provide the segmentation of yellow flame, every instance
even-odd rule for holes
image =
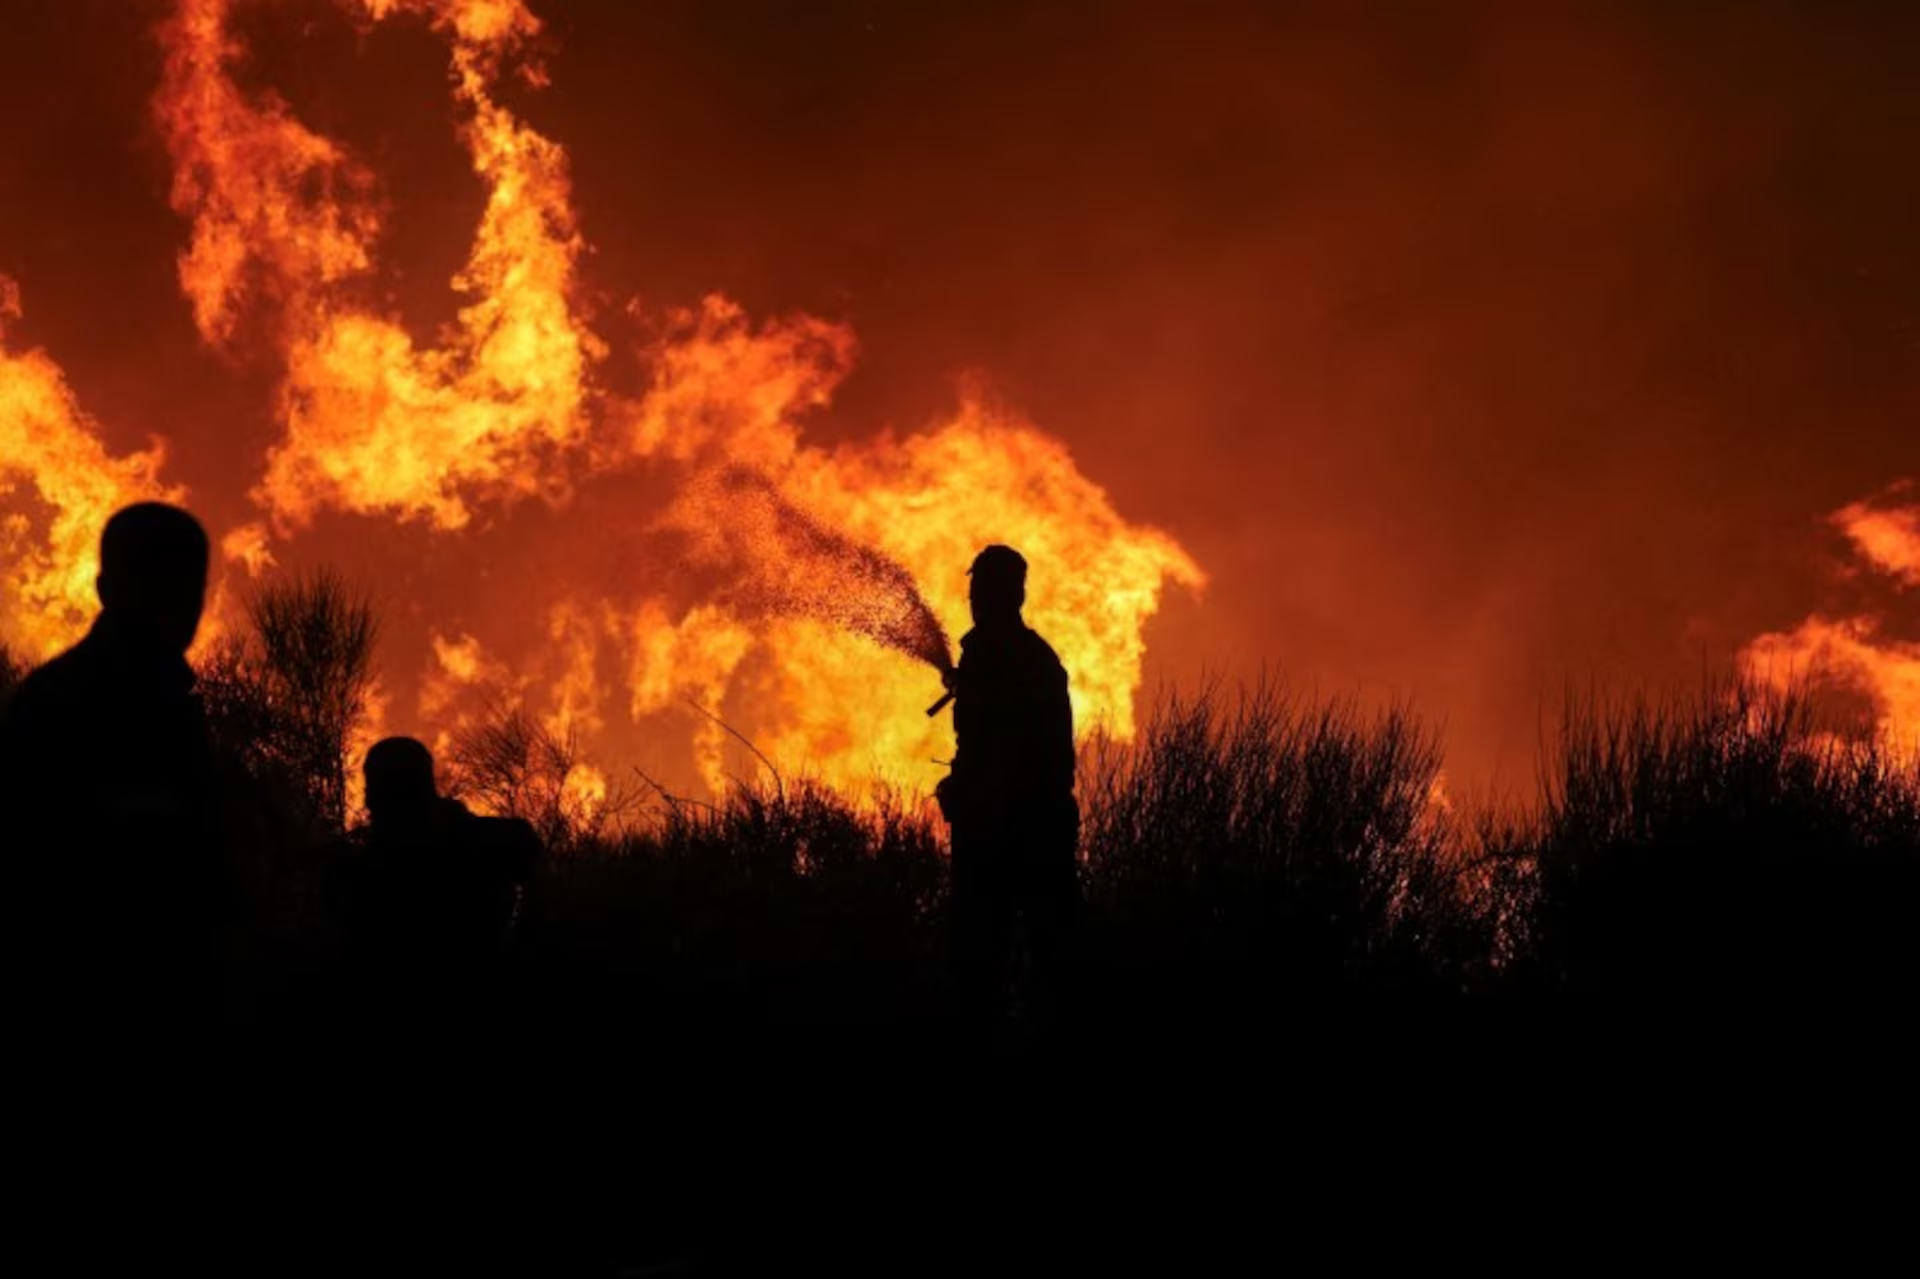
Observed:
[[[171,193],[174,209],[193,214],[192,239],[179,260],[179,280],[193,307],[195,323],[208,342],[222,346],[233,339],[244,307],[254,300],[271,303],[294,315],[305,313],[323,289],[368,270],[379,222],[369,201],[370,175],[335,143],[303,127],[276,95],[246,96],[232,78],[246,51],[228,31],[232,0],[184,0],[160,33],[167,54],[158,112],[175,163]]]
[[[954,638],[968,626],[965,570],[977,548],[995,541],[1017,546],[1030,560],[1027,621],[1052,642],[1069,671],[1077,725],[1102,723],[1119,739],[1131,738],[1145,647],[1144,629],[1168,584],[1201,589],[1205,575],[1170,536],[1122,520],[1104,491],[1081,474],[1065,446],[1016,415],[969,395],[953,418],[923,433],[827,450],[800,443],[798,416],[825,404],[852,360],[852,335],[817,321],[774,323],[753,332],[738,307],[710,297],[697,314],[682,314],[676,341],[654,358],[654,382],[626,438],[633,448],[706,467],[750,465],[805,514],[887,554],[907,569]],[[923,785],[935,775],[929,764],[952,753],[951,728],[919,713],[940,692],[932,671],[859,637],[794,617],[756,622],[747,650],[727,650],[726,672],[708,671],[708,683],[724,696],[751,650],[770,658],[743,717],[757,744],[781,762],[848,788],[880,774]],[[665,518],[699,547],[723,537],[758,548],[761,572],[786,575],[793,591],[833,591],[837,585],[824,567],[782,554],[766,507],[729,505],[725,487],[694,480]],[[712,783],[724,738],[703,732],[703,772]],[[636,671],[654,671],[658,660],[636,663]]]
[[[797,414],[824,407],[852,364],[856,341],[848,329],[806,315],[754,330],[739,305],[713,294],[697,310],[679,309],[668,316],[668,337],[647,353],[652,366],[653,384],[633,415],[624,443],[631,452],[686,462],[705,460],[745,461],[777,471],[789,463],[798,445]]]
[[[367,687],[361,702],[359,717],[349,733],[344,753],[347,761],[345,804],[349,824],[357,823],[365,817],[365,782],[363,763],[369,749],[388,734],[387,725],[391,699],[380,684],[376,681]]]
[[[595,611],[574,603],[563,603],[550,610],[548,628],[549,653],[554,656],[559,672],[550,682],[552,709],[545,719],[546,730],[560,740],[589,739],[599,734],[605,725],[601,709],[601,690],[596,661],[603,620]]]
[[[805,315],[754,326],[739,306],[717,295],[667,316],[660,340],[643,352],[652,386],[638,402],[615,407],[593,389],[592,373],[606,351],[573,305],[583,242],[577,230],[565,152],[499,103],[496,85],[510,64],[537,85],[545,74],[527,52],[541,25],[521,0],[339,0],[365,22],[420,15],[448,39],[463,140],[488,197],[467,263],[452,285],[468,302],[434,349],[422,349],[396,318],[365,303],[381,230],[373,176],[345,147],[306,128],[275,95],[242,90],[234,78],[247,53],[231,30],[231,0],[179,0],[158,107],[177,166],[172,201],[194,224],[179,272],[205,340],[231,347],[249,310],[264,310],[287,363],[278,403],[285,434],[269,451],[253,496],[268,518],[225,539],[226,554],[257,572],[272,561],[272,537],[292,537],[325,508],[461,530],[481,503],[568,496],[572,483],[654,458],[682,469],[682,495],[663,522],[695,534],[722,517],[703,482],[726,468],[751,470],[790,508],[905,567],[894,584],[917,581],[950,634],[965,629],[965,564],[989,540],[1016,544],[1034,561],[1029,617],[1068,663],[1079,720],[1130,734],[1147,622],[1167,585],[1201,586],[1202,572],[1169,536],[1124,522],[1061,446],[1025,421],[970,398],[953,418],[918,435],[829,451],[802,443],[801,418],[824,408],[853,363],[855,340],[846,327]],[[603,729],[601,648],[616,648],[635,721],[692,702],[717,715],[731,708],[771,753],[844,784],[879,770],[927,780],[928,759],[951,751],[946,729],[919,713],[939,690],[929,668],[801,616],[762,616],[712,597],[689,608],[646,600],[614,618],[604,598],[549,601],[545,659],[487,672],[475,639],[434,639],[434,664],[422,682],[422,717],[459,718],[481,684],[545,697],[547,729],[595,735]],[[757,558],[752,571],[802,597],[838,590],[830,560],[795,561],[768,528],[748,527],[736,543]],[[713,719],[693,716],[697,765],[710,786],[723,785],[728,731]]]
[[[374,21],[402,11],[422,12],[451,37],[456,96],[467,113],[461,135],[489,195],[471,253],[452,288],[470,299],[440,348],[421,350],[398,320],[360,306],[345,286],[370,269],[380,223],[369,198],[371,178],[338,144],[310,132],[272,95],[247,95],[232,80],[242,50],[228,29],[229,0],[186,0],[165,33],[170,55],[158,106],[176,160],[175,208],[193,217],[193,240],[180,266],[204,338],[219,346],[232,339],[239,305],[252,293],[276,306],[288,364],[279,401],[287,435],[268,452],[265,474],[253,493],[285,536],[327,507],[461,528],[476,496],[505,500],[565,491],[556,455],[585,441],[586,374],[603,347],[575,318],[570,301],[582,242],[576,230],[564,152],[494,101],[491,88],[505,58],[540,27],[523,5],[505,0],[361,0],[358,8]]]
[[[163,484],[158,477],[166,457],[164,442],[154,438],[147,450],[116,457],[108,452],[93,421],[81,409],[59,366],[40,348],[16,353],[6,346],[6,321],[22,314],[15,282],[0,276],[0,586],[8,605],[0,611],[0,644],[29,661],[42,661],[80,637],[97,611],[98,538],[109,514],[140,499],[183,500],[184,489]]]
[[[272,550],[270,533],[262,524],[249,523],[233,529],[221,539],[222,553],[227,560],[242,565],[250,577],[258,577],[276,565],[278,561]]]
[[[723,610],[710,605],[695,606],[675,621],[661,603],[647,602],[628,620],[621,633],[628,643],[630,712],[634,720],[677,708],[685,698],[710,711],[718,711],[741,665],[755,646],[755,634]],[[704,783],[716,794],[727,786],[725,729],[711,719],[699,717],[694,730],[694,762]]]
[[[598,768],[588,763],[576,763],[570,767],[562,782],[559,799],[559,807],[566,822],[575,829],[588,827],[606,806],[610,795],[609,778]]]

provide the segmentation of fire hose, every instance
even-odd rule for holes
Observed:
[[[950,666],[942,670],[942,679],[947,691],[939,700],[927,709],[926,713],[929,718],[936,716],[952,702],[956,696],[957,670]]]

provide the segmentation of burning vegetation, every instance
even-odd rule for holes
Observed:
[[[977,404],[919,434],[828,450],[804,443],[802,419],[824,408],[854,360],[855,338],[844,327],[803,315],[758,325],[720,296],[664,317],[660,338],[633,352],[649,372],[637,399],[610,393],[599,374],[615,354],[584,312],[580,274],[587,249],[572,204],[566,152],[504,105],[504,86],[539,86],[538,19],[522,3],[363,3],[344,6],[355,21],[424,20],[448,42],[461,141],[487,197],[466,265],[451,283],[463,305],[429,347],[377,300],[383,225],[378,176],[344,146],[307,128],[271,90],[241,88],[247,56],[228,0],[193,0],[163,30],[167,71],[156,104],[175,164],[173,207],[192,224],[179,278],[205,342],[230,351],[263,334],[285,365],[276,404],[283,434],[268,449],[252,493],[261,521],[228,533],[229,553],[254,571],[327,511],[421,526],[455,540],[477,525],[512,521],[519,503],[545,503],[563,527],[575,493],[643,470],[666,477],[666,498],[643,516],[626,509],[621,533],[648,550],[593,581],[549,580],[503,611],[547,620],[531,629],[482,616],[459,639],[462,661],[436,642],[416,705],[393,712],[429,733],[456,734],[487,700],[518,698],[551,729],[609,757],[677,715],[708,786],[721,785],[729,739],[683,703],[728,709],[772,757],[848,786],[879,772],[924,785],[942,730],[910,714],[875,710],[924,704],[929,677],[897,654],[943,666],[947,626],[963,617],[961,567],[980,543],[1016,540],[1050,567],[1033,612],[1075,673],[1076,711],[1129,732],[1148,621],[1166,585],[1200,586],[1202,572],[1169,536],[1125,522],[1057,442],[1012,415]],[[583,523],[548,551],[562,570],[582,541],[609,535]],[[521,673],[505,688],[478,675],[510,666]]]
[[[522,3],[366,0],[339,6],[350,22],[424,21],[448,43],[460,140],[486,198],[466,264],[450,283],[461,303],[451,324],[423,343],[382,299],[384,205],[379,174],[347,146],[308,127],[270,86],[242,86],[251,61],[231,0],[185,0],[159,31],[166,59],[154,106],[173,162],[172,205],[189,225],[178,281],[204,343],[235,361],[278,363],[277,436],[259,458],[249,497],[258,515],[219,534],[232,573],[258,577],[292,555],[315,522],[334,515],[415,528],[454,543],[543,517],[542,557],[508,605],[466,614],[456,636],[427,623],[407,637],[422,666],[383,671],[386,720],[446,743],[504,698],[598,759],[659,758],[677,735],[688,755],[669,771],[723,786],[732,739],[695,707],[725,714],[782,764],[852,787],[878,774],[927,787],[944,730],[909,709],[925,705],[964,609],[964,563],[982,543],[1016,541],[1044,565],[1030,610],[1072,669],[1079,718],[1130,732],[1148,622],[1167,586],[1201,587],[1205,576],[1169,535],[1128,523],[1056,439],[981,398],[921,432],[828,449],[804,441],[803,419],[825,408],[854,361],[855,336],[843,326],[804,315],[757,323],[721,296],[657,316],[657,336],[618,357],[583,305],[586,245],[572,203],[566,151],[505,105],[505,88],[538,89],[540,20]],[[110,509],[136,498],[188,496],[164,481],[165,446],[111,458],[46,351],[8,352],[0,369],[6,484],[21,497],[10,523],[5,641],[25,657],[42,658],[78,635],[90,614],[92,535]],[[616,357],[640,361],[645,390],[622,397],[600,375]],[[486,565],[467,563],[467,578],[436,582],[435,599],[487,595]],[[237,622],[238,583],[221,592],[210,635]],[[627,540],[633,553],[606,560],[607,538]],[[10,284],[0,304],[15,319],[20,303]],[[617,503],[618,527],[598,522]]]
[[[573,192],[565,142],[534,129],[517,104],[545,85],[542,21],[523,0],[338,0],[331,10],[362,29],[414,22],[445,44],[457,141],[482,198],[446,322],[427,334],[393,297],[392,208],[377,161],[308,123],[259,75],[238,0],[180,0],[157,33],[165,58],[153,106],[171,165],[170,206],[184,224],[177,285],[207,350],[271,379],[272,430],[250,457],[241,517],[216,532],[226,560],[196,656],[215,729],[255,798],[263,883],[298,916],[302,856],[356,811],[355,761],[375,736],[408,731],[433,744],[454,790],[485,811],[524,817],[568,854],[553,907],[584,956],[616,934],[647,937],[658,977],[687,954],[752,954],[748,976],[676,969],[678,981],[768,983],[788,960],[879,956],[929,983],[924,926],[945,890],[938,838],[920,802],[951,734],[923,715],[968,612],[961,566],[985,543],[1017,545],[1034,564],[1026,615],[1060,652],[1084,740],[1081,778],[1093,951],[1165,982],[1165,1006],[1251,994],[1165,976],[1231,959],[1249,982],[1280,972],[1298,991],[1639,990],[1678,966],[1710,986],[1768,943],[1748,921],[1792,917],[1821,857],[1864,882],[1910,886],[1920,842],[1920,649],[1895,615],[1920,587],[1920,500],[1908,479],[1827,517],[1847,549],[1835,578],[1863,589],[1741,649],[1745,679],[1683,709],[1570,704],[1531,811],[1479,818],[1448,797],[1439,738],[1405,705],[1375,715],[1346,700],[1209,692],[1138,711],[1149,624],[1171,589],[1200,593],[1209,575],[1172,533],[1127,518],[1061,440],[978,386],[922,428],[825,443],[810,434],[854,369],[860,344],[849,326],[808,314],[757,316],[723,295],[611,308]],[[50,352],[20,340],[29,299],[0,277],[0,694],[90,624],[99,530],[111,511],[141,499],[198,500],[168,475],[168,443],[114,455]],[[1907,973],[1891,916],[1843,927],[1838,892],[1764,974],[1765,983]],[[322,529],[371,530],[349,578],[303,571]],[[409,577],[379,601],[354,592],[408,558],[432,562],[430,590]],[[1851,694],[1862,713],[1839,723],[1810,709],[1807,680]],[[1655,899],[1637,932],[1651,947],[1623,952],[1619,921]],[[864,992],[865,1008],[915,991]]]

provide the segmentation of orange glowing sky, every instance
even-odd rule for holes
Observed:
[[[0,274],[18,283],[23,317],[0,319],[13,357],[43,352],[114,457],[169,441],[154,483],[184,484],[217,532],[278,525],[281,563],[334,560],[377,583],[390,613],[389,712],[407,725],[466,661],[515,663],[536,647],[548,709],[639,725],[618,744],[657,771],[682,758],[699,723],[649,724],[686,691],[661,669],[733,672],[705,693],[742,702],[869,696],[868,671],[795,650],[777,675],[745,658],[741,618],[703,611],[698,585],[657,571],[681,433],[645,444],[653,351],[723,294],[749,333],[783,340],[817,321],[830,394],[760,424],[728,397],[723,446],[786,449],[782,484],[862,538],[893,538],[938,607],[956,608],[967,553],[871,492],[965,505],[964,442],[1001,430],[1075,528],[1101,528],[1097,563],[1036,562],[1036,592],[1164,554],[1159,610],[1140,632],[1097,628],[1078,643],[1145,646],[1146,681],[1266,667],[1318,688],[1410,697],[1446,725],[1455,776],[1525,783],[1547,706],[1567,680],[1686,682],[1764,635],[1775,650],[1863,643],[1897,692],[1920,666],[1909,478],[1920,474],[1919,15],[1883,5],[1221,5],[1174,22],[1161,4],[532,3],[545,87],[512,76],[450,92],[450,39],[429,29],[426,0],[375,26],[320,0],[236,5],[243,93],[271,88],[313,136],[338,142],[367,176],[377,235],[348,220],[317,253],[373,245],[348,313],[334,294],[251,308],[233,325],[183,295],[176,268],[193,223],[170,205],[178,144],[155,119],[167,3],[32,0],[8,5],[0,91]],[[322,364],[350,341],[382,341],[447,438],[466,438],[476,401],[510,422],[547,381],[500,394],[478,338],[447,346],[493,188],[465,137],[476,95],[563,150],[579,245],[565,294],[593,389],[636,409],[621,471],[543,470],[576,420],[544,409],[523,416],[538,437],[500,449],[515,484],[480,476],[363,503],[259,496],[317,473],[316,452],[285,428],[285,342]],[[887,713],[887,751],[919,759],[925,726]],[[914,718],[938,684],[902,660],[899,695]],[[787,715],[765,729],[793,750],[823,724]],[[1006,516],[1030,542],[1054,525]]]

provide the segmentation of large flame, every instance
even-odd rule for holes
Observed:
[[[1920,639],[1910,640],[1889,634],[1884,619],[1873,613],[1833,616],[1815,613],[1791,631],[1761,635],[1742,654],[1749,672],[1776,682],[1808,675],[1832,680],[1863,695],[1870,704],[1879,733],[1901,750],[1920,749]],[[1830,522],[1845,534],[1864,571],[1885,577],[1896,592],[1920,587],[1920,504],[1911,504],[1912,482],[1898,482],[1876,500],[1852,503],[1831,515]]]
[[[761,723],[761,742],[775,758],[796,762],[844,785],[879,774],[910,782],[951,745],[945,730],[905,712],[932,687],[926,673],[885,658],[860,637],[875,638],[937,665],[946,653],[919,652],[910,599],[895,593],[896,611],[875,606],[890,597],[870,587],[896,563],[923,587],[934,614],[953,634],[963,630],[967,613],[964,567],[973,550],[992,541],[1016,545],[1031,559],[1027,619],[1056,646],[1069,670],[1076,722],[1130,738],[1144,652],[1144,627],[1168,582],[1199,588],[1205,575],[1169,536],[1121,520],[1104,491],[1081,475],[1063,444],[972,394],[953,418],[924,433],[828,451],[802,444],[796,416],[824,405],[851,362],[852,335],[810,319],[751,329],[739,308],[710,297],[699,311],[677,317],[683,329],[655,363],[655,383],[634,414],[630,446],[708,467],[665,518],[717,567],[723,583],[744,586],[748,614],[768,609],[785,616],[754,631],[769,660],[752,687],[758,704],[778,709]],[[884,556],[844,567],[813,531],[824,524]],[[802,514],[797,528],[727,468],[752,467]],[[735,665],[752,655],[724,650]]]
[[[60,368],[44,350],[10,351],[6,341],[7,322],[22,317],[19,289],[13,281],[0,275],[0,498],[8,511],[0,525],[0,590],[4,590],[4,607],[0,607],[0,642],[14,654],[35,661],[48,657],[81,635],[97,608],[94,582],[98,571],[98,537],[107,517],[119,506],[146,499],[180,500],[184,491],[159,481],[166,450],[158,439],[145,451],[114,457],[104,445],[95,423],[81,410]]]
[[[271,450],[255,495],[283,534],[299,528],[325,507],[462,527],[475,497],[512,498],[549,492],[562,481],[555,459],[585,439],[585,376],[601,347],[575,318],[570,301],[581,241],[575,226],[564,152],[494,101],[493,81],[540,24],[514,0],[358,0],[348,6],[375,21],[403,11],[421,12],[450,37],[456,97],[466,114],[461,135],[489,195],[467,265],[451,284],[469,300],[438,348],[421,350],[397,318],[368,308],[353,285],[371,270],[380,226],[368,172],[342,146],[305,128],[275,96],[244,94],[232,77],[245,52],[228,27],[234,0],[186,0],[163,34],[169,51],[158,107],[175,160],[174,206],[193,218],[193,240],[181,259],[180,278],[204,338],[223,347],[233,340],[242,304],[254,298],[271,303],[288,365],[280,399],[286,437]]]
[[[748,736],[774,764],[851,786],[875,777],[924,786],[951,745],[950,727],[921,715],[966,618],[964,568],[982,544],[1010,542],[1033,562],[1028,615],[1069,666],[1078,721],[1130,733],[1148,622],[1168,584],[1200,587],[1202,572],[1168,535],[1126,522],[1056,439],[971,390],[947,420],[830,449],[806,441],[808,417],[826,412],[858,349],[846,326],[806,315],[759,323],[719,295],[680,311],[645,311],[656,337],[631,343],[648,388],[635,399],[613,396],[597,378],[610,350],[579,303],[584,252],[563,149],[502,104],[506,77],[544,83],[532,46],[542,26],[523,0],[336,0],[347,19],[368,25],[413,16],[447,40],[460,137],[486,201],[464,268],[449,282],[462,307],[431,343],[410,332],[382,291],[384,220],[379,176],[346,144],[310,128],[279,95],[238,83],[250,55],[233,22],[246,0],[181,0],[159,33],[167,56],[155,106],[175,165],[170,201],[192,223],[177,274],[203,341],[239,360],[272,351],[282,370],[275,402],[279,436],[261,455],[251,493],[260,518],[219,532],[229,562],[257,574],[326,511],[419,526],[436,538],[477,538],[537,497],[556,535],[548,569],[486,613],[419,624],[428,663],[416,676],[412,724],[383,702],[381,722],[442,744],[502,698],[526,706],[546,731],[619,763],[664,724],[690,742],[693,771],[715,788],[740,769]],[[107,512],[126,500],[159,493],[160,451],[110,458],[45,356],[0,356],[0,436],[8,445],[3,476],[24,475],[53,513],[45,541],[10,561],[24,608],[8,608],[3,633],[37,655],[73,633],[89,610],[94,539]],[[583,579],[563,570],[610,534],[577,511],[587,488],[622,492],[656,486],[641,517],[618,531],[651,557]],[[568,801],[586,809],[609,794],[608,775],[584,763],[565,781]]]

